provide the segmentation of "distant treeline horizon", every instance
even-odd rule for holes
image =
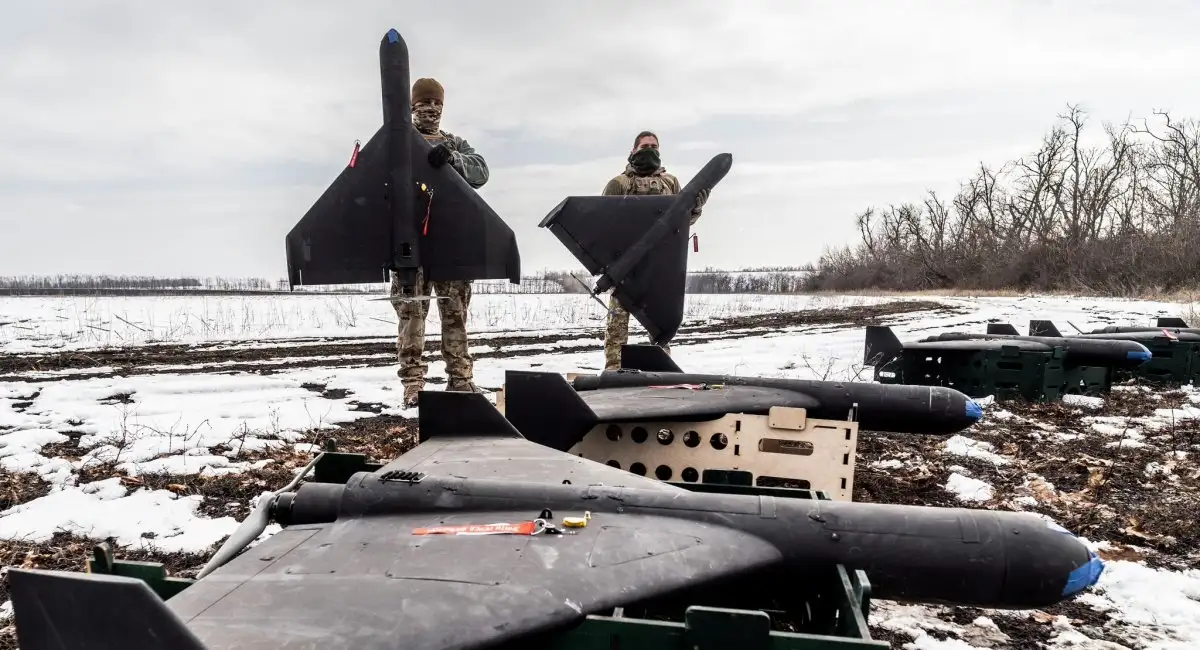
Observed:
[[[980,162],[953,197],[942,197],[932,191],[912,202],[867,208],[854,217],[860,240],[852,246],[826,248],[806,284],[812,291],[1015,290],[1025,292],[1063,291],[1108,296],[1136,296],[1192,290],[1200,285],[1200,120],[1174,118],[1164,111],[1154,111],[1153,123],[1143,120],[1104,124],[1098,146],[1088,146],[1086,112],[1070,105],[1033,153],[998,166]]]
[[[259,277],[207,277],[91,274],[0,276],[0,296],[81,295],[107,296],[152,295],[288,294],[299,293],[376,294],[387,290],[384,283],[306,286],[290,290],[286,278],[272,280]],[[813,270],[811,266],[762,267],[731,270],[708,268],[688,272],[686,293],[798,293],[803,291],[804,280]],[[523,277],[520,284],[513,285],[506,280],[485,280],[473,282],[473,292],[493,294],[539,294],[588,293],[595,279],[582,269],[577,271],[545,270]]]

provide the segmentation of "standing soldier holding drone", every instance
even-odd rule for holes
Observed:
[[[636,137],[624,171],[610,180],[602,191],[602,195],[674,195],[681,191],[680,181],[661,166],[658,135],[650,131],[642,131]],[[629,314],[618,302],[614,296],[610,296],[605,338],[605,370],[620,368],[620,348],[628,341]],[[700,216],[708,195],[708,190],[701,190],[698,195],[688,225],[694,225]],[[669,345],[663,343],[662,347],[669,355]]]
[[[429,162],[437,168],[448,163],[476,190],[485,184],[490,176],[486,160],[462,138],[439,128],[444,102],[444,87],[433,78],[421,78],[414,82],[411,93],[413,125],[434,146],[429,156]],[[473,381],[473,360],[468,350],[466,322],[471,295],[471,283],[467,281],[427,282],[422,271],[418,269],[415,290],[415,296],[427,298],[436,292],[441,320],[441,351],[448,377],[447,391],[479,392]],[[404,388],[404,408],[416,406],[418,393],[423,389],[428,365],[423,359],[426,318],[430,300],[394,300],[392,304],[399,318],[397,353],[400,366],[398,373]],[[396,277],[393,273],[390,294],[394,298],[401,293]]]

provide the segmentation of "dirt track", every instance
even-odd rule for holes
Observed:
[[[191,345],[163,344],[56,353],[0,354],[0,381],[40,381],[46,378],[32,373],[69,370],[81,371],[55,378],[66,380],[165,373],[223,373],[246,372],[270,374],[293,368],[318,367],[365,367],[395,364],[395,342],[374,337],[330,337],[322,339],[279,339],[268,341],[223,342]],[[722,339],[733,339],[762,336],[764,331],[807,326],[860,327],[884,317],[914,312],[949,313],[951,309],[939,303],[924,301],[897,301],[851,308],[774,313],[684,324],[671,345],[682,346]],[[571,345],[570,351],[588,352],[602,350],[604,332],[598,327],[546,335],[500,335],[482,334],[472,338],[472,346],[490,345],[490,350],[475,352],[475,358],[511,357],[552,350],[556,344],[583,341],[588,343]],[[425,354],[436,354],[441,350],[436,332],[428,332]],[[247,347],[272,342],[271,347]]]

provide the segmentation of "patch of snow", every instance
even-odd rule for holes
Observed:
[[[1060,615],[1055,617],[1050,623],[1054,633],[1047,646],[1052,649],[1099,650],[1131,650],[1127,646],[1100,640],[1095,640],[1080,632],[1072,627],[1068,618]]]
[[[988,502],[994,497],[994,489],[989,483],[954,472],[950,476],[944,488],[956,495],[959,500],[970,502]]]
[[[273,461],[265,460],[250,462],[233,462],[226,456],[207,455],[200,453],[185,453],[155,459],[150,461],[121,463],[116,467],[131,476],[160,474],[214,476],[245,471],[251,469],[260,469]]]
[[[60,458],[47,458],[39,453],[44,445],[65,442],[69,437],[50,429],[24,429],[0,435],[0,470],[18,473],[36,473],[44,480],[54,485],[62,484],[71,478],[72,463]]]
[[[1092,598],[1105,597],[1121,620],[1136,626],[1136,630],[1126,630],[1147,646],[1159,650],[1189,650],[1200,647],[1200,569],[1178,572],[1150,568],[1138,562],[1119,561],[1108,561],[1096,587],[1098,593]]]
[[[872,625],[913,638],[901,646],[906,649],[948,650],[990,648],[1006,643],[1010,640],[989,617],[979,616],[971,624],[961,625],[939,619],[937,615],[938,608],[924,605],[908,605],[884,601],[872,602]],[[938,636],[950,637],[942,640]],[[939,633],[935,637],[931,632]]]
[[[927,634],[929,630],[954,633],[961,629],[958,625],[939,619],[930,607],[923,605],[904,605],[887,601],[872,601],[873,624],[887,630],[907,635],[916,639],[927,638],[934,639]]]
[[[1110,442],[1105,444],[1105,448],[1146,448],[1148,445],[1137,438],[1130,436],[1118,441]]]
[[[119,478],[115,477],[77,487],[70,487],[0,512],[0,538],[38,542],[48,541],[55,532],[67,532],[96,539],[115,537],[119,545],[146,545],[167,551],[201,552],[232,532],[239,524],[233,517],[207,518],[195,514],[203,498],[197,495],[180,496],[166,490],[139,489],[128,494]]]
[[[51,429],[26,429],[0,435],[0,458],[38,452],[45,445],[67,441],[68,437]]]
[[[1101,397],[1095,396],[1089,396],[1073,394],[1067,394],[1062,396],[1061,401],[1070,405],[1080,406],[1091,409],[1099,409],[1105,404],[1105,400]]]
[[[1169,422],[1177,422],[1181,420],[1187,420],[1200,418],[1200,408],[1185,405],[1177,409],[1156,409],[1154,415],[1157,419]]]
[[[1126,427],[1115,426],[1101,422],[1093,422],[1090,427],[1099,434],[1111,436],[1125,436],[1133,432],[1138,432],[1137,428],[1125,426]]]
[[[903,462],[895,459],[890,459],[888,460],[876,461],[871,463],[870,466],[880,469],[897,469],[903,467]]]
[[[986,441],[974,440],[957,434],[944,441],[945,453],[984,460],[998,466],[1011,463],[1008,459],[993,452],[994,446]]]

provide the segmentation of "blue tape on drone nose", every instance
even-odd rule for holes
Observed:
[[[1149,361],[1152,356],[1151,352],[1147,350],[1140,350],[1138,351],[1131,351],[1127,352],[1127,359],[1132,360]]]
[[[1072,595],[1095,585],[1101,576],[1105,566],[1103,560],[1093,552],[1089,551],[1089,560],[1069,573],[1062,592],[1063,597]],[[1074,537],[1075,535],[1053,521],[1047,521],[1047,526],[1053,530]]]

